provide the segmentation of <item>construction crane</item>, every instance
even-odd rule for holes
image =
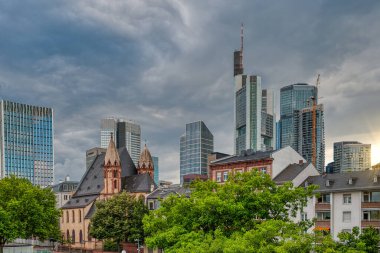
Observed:
[[[317,137],[316,139],[317,134],[316,131],[317,131],[316,127],[317,119],[317,112],[316,114],[317,108],[317,98],[313,96],[314,97],[311,97],[313,105],[312,103],[312,164],[316,167],[317,148]],[[317,77],[316,83],[317,93],[320,82],[320,74],[318,74]]]

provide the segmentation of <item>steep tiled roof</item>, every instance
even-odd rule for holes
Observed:
[[[104,160],[104,164],[109,165],[116,165],[116,166],[120,165],[120,160],[119,155],[117,150],[113,139],[113,135],[111,134],[110,142],[109,143]]]
[[[309,165],[310,163],[297,164],[295,163],[289,165],[274,178],[272,179],[277,183],[281,183],[289,181],[291,181]]]
[[[171,185],[173,186],[166,187],[162,187],[157,189],[147,196],[147,199],[163,199],[172,194],[179,195],[183,195],[189,197],[191,192],[190,189],[190,188],[181,187],[180,185]]]
[[[147,193],[151,192],[153,186],[153,189],[156,189],[157,187],[150,175],[146,173],[145,173],[143,174],[134,175],[123,178],[122,183],[122,188],[128,192],[134,193],[137,192],[142,192]]]
[[[72,197],[62,208],[74,208],[81,207],[85,206],[89,204],[97,198],[104,187],[104,174],[103,170],[104,160],[105,154],[101,154],[96,157],[93,163],[83,176],[75,192]],[[122,170],[122,177],[128,177],[136,174],[136,168],[126,148],[125,147],[118,150],[118,154],[120,158]]]

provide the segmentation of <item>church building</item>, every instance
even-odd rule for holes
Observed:
[[[153,180],[154,171],[152,157],[146,145],[141,153],[137,168],[134,164],[129,153],[125,147],[121,148],[117,150],[112,135],[107,149],[106,154],[99,154],[95,159],[91,166],[87,169],[71,199],[62,207],[62,216],[60,222],[60,227],[63,239],[72,242],[71,248],[94,249],[102,248],[102,241],[92,238],[89,234],[90,220],[95,212],[96,208],[95,204],[97,200],[103,200],[111,197],[123,191],[129,192],[137,197],[147,195],[157,188]]]

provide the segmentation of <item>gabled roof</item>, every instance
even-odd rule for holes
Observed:
[[[104,164],[107,165],[112,165],[119,166],[120,164],[120,160],[119,155],[114,142],[113,138],[113,134],[111,132],[111,137],[109,143],[105,156]]]
[[[104,160],[105,154],[99,154],[95,159],[92,165],[87,169],[80,182],[75,192],[72,197],[62,208],[74,208],[86,206],[97,198],[104,187],[104,174],[103,170]],[[126,148],[125,147],[118,149],[118,154],[120,158],[122,170],[121,176],[126,177],[134,175],[137,173],[136,168]]]
[[[318,176],[312,176],[307,178],[307,184],[314,184],[320,186],[315,192],[328,192],[351,191],[374,190],[380,190],[380,175],[378,171],[370,170],[365,171],[361,171],[340,173],[329,174],[325,174]]]
[[[132,193],[148,193],[152,191],[152,185],[154,190],[158,187],[157,186],[154,181],[148,173],[143,173],[145,174],[140,174],[136,175],[128,176],[122,179],[122,189]]]
[[[272,179],[277,183],[281,183],[279,184],[286,182],[291,181],[296,178],[298,174],[302,172],[304,169],[308,167],[310,163],[297,164],[295,163],[289,165],[274,178]]]
[[[65,181],[54,185],[50,186],[53,192],[57,193],[60,192],[70,192],[75,191],[79,183],[79,181]],[[67,187],[67,189],[65,189],[64,185],[68,186]]]
[[[276,151],[255,151],[257,152],[247,150],[241,155],[234,155],[221,158],[210,162],[210,165],[217,165],[221,164],[234,163],[248,161],[257,161],[265,159],[272,159],[272,158],[271,154]]]

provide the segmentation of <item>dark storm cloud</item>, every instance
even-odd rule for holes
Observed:
[[[101,117],[118,116],[133,119],[141,124],[143,133],[152,153],[160,157],[161,178],[178,181],[179,171],[179,137],[184,131],[185,123],[202,119],[214,134],[216,150],[231,153],[233,140],[233,104],[232,51],[239,46],[240,21],[245,23],[244,63],[246,72],[263,75],[263,86],[278,91],[280,87],[296,82],[315,82],[316,73],[322,73],[321,94],[326,110],[326,138],[328,147],[334,141],[357,135],[364,138],[367,131],[379,131],[380,118],[377,114],[380,74],[378,42],[380,38],[379,29],[380,6],[378,1],[207,1],[77,1],[50,1],[0,1],[0,89],[2,98],[28,103],[54,107],[55,113],[55,136],[56,174],[58,179],[70,174],[72,178],[79,179],[84,172],[85,150],[99,144],[99,125]],[[349,124],[354,121],[362,124]]]

